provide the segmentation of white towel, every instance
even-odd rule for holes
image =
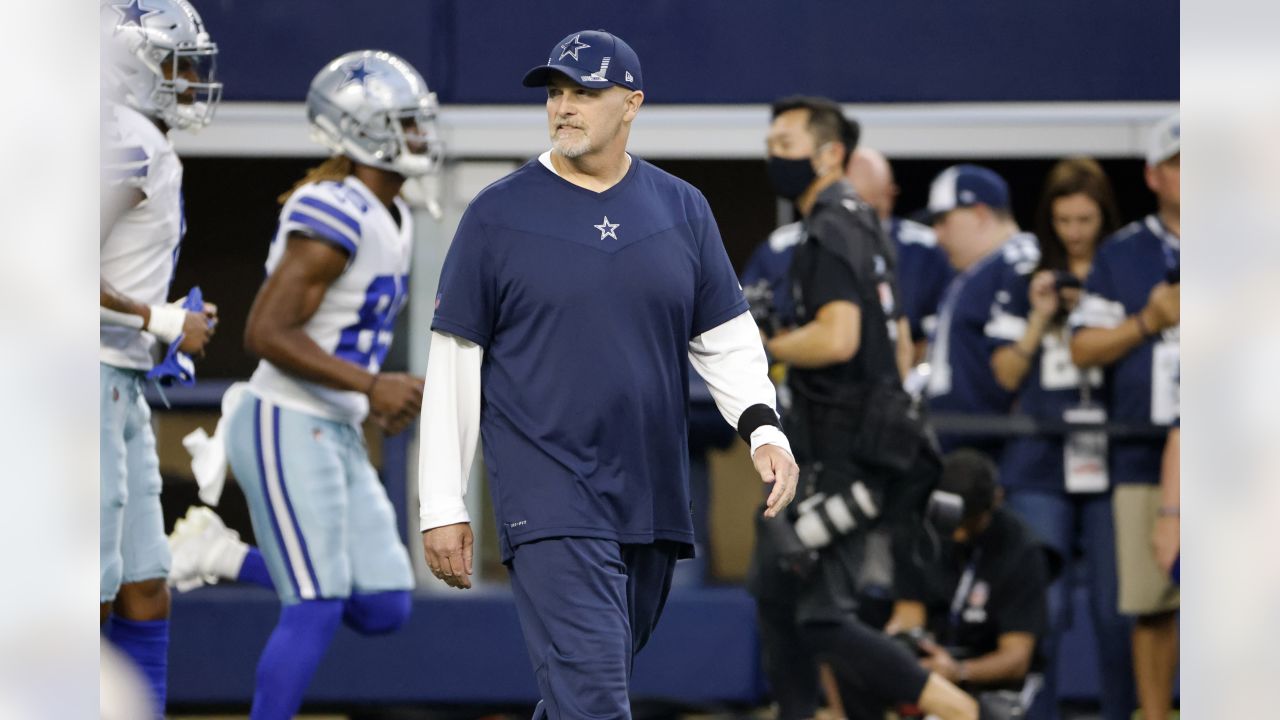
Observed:
[[[198,497],[209,506],[217,506],[226,481],[228,462],[225,433],[225,424],[242,400],[249,384],[241,382],[232,384],[224,393],[221,403],[221,416],[211,438],[203,428],[198,428],[183,438],[183,445],[192,457],[191,467],[199,488]]]

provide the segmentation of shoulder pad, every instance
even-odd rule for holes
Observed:
[[[369,204],[358,192],[339,182],[323,181],[304,185],[296,190],[290,197],[281,212],[281,226],[287,231],[295,231],[329,240],[345,248],[353,254],[360,241],[363,216],[369,209]]]

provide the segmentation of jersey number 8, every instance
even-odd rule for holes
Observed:
[[[408,276],[382,275],[374,278],[366,290],[365,300],[358,313],[357,321],[342,330],[334,354],[338,357],[375,372],[379,370],[385,358],[392,336],[395,319],[407,299],[407,288]]]

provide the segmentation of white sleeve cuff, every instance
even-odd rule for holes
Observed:
[[[753,457],[759,447],[766,444],[778,446],[787,452],[794,460],[794,454],[785,435],[778,427],[770,425],[762,425],[753,431],[751,435],[750,452]]]
[[[420,528],[422,532],[439,527],[461,523],[470,523],[469,513],[464,503],[459,502],[454,504],[438,503],[431,503],[432,508],[430,512],[424,510],[420,516]],[[429,503],[423,503],[424,508]]]

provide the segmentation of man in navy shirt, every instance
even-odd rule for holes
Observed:
[[[1010,277],[1029,274],[1039,262],[1039,249],[1034,235],[1021,232],[1010,214],[1009,188],[1001,176],[987,168],[974,165],[956,165],[944,170],[931,185],[928,207],[938,242],[946,253],[957,273],[946,289],[938,311],[938,325],[931,338],[929,352],[930,373],[926,390],[930,410],[937,413],[1006,415],[1012,407],[1013,394],[998,384],[989,363],[998,341],[998,323],[992,323],[992,310],[1001,291],[1012,284]],[[996,438],[941,432],[939,439],[945,453],[964,445],[977,449],[998,460],[1002,443]]]
[[[1125,423],[1171,425],[1178,416],[1180,289],[1180,144],[1177,114],[1159,123],[1153,131],[1147,153],[1146,182],[1157,198],[1158,211],[1121,229],[1101,246],[1087,279],[1080,304],[1069,320],[1075,332],[1070,346],[1075,365],[1105,367],[1106,406],[1111,419]],[[1179,506],[1162,503],[1159,482],[1164,437],[1157,439],[1115,439],[1110,442],[1108,470],[1116,486],[1113,495],[1119,577],[1120,611],[1138,616],[1133,635],[1133,657],[1140,704],[1145,718],[1165,718],[1170,710],[1178,652],[1176,613],[1180,603],[1177,588],[1157,563],[1150,543],[1158,518],[1178,516]]]
[[[572,33],[554,47],[546,62],[525,74],[525,86],[544,87],[552,149],[485,189],[472,201],[461,221],[441,272],[426,384],[420,477],[423,548],[432,573],[456,587],[471,587],[472,535],[464,498],[478,431],[482,435],[503,560],[509,567],[517,609],[543,701],[535,718],[630,718],[627,688],[634,655],[650,637],[666,598],[676,560],[692,553],[686,420],[689,364],[702,374],[723,416],[751,446],[753,460],[764,481],[773,484],[764,515],[776,516],[794,496],[798,470],[779,425],[765,354],[706,200],[694,187],[625,152],[629,131],[644,99],[640,62],[626,42],[602,30]]]
[[[917,222],[892,215],[899,190],[894,178],[892,167],[883,154],[873,148],[859,147],[852,154],[845,176],[863,200],[873,207],[879,217],[887,235],[893,242],[897,257],[897,275],[902,313],[907,319],[914,348],[913,365],[925,360],[928,334],[936,324],[937,310],[946,287],[954,274],[945,253],[938,247],[936,236],[931,228]]]

